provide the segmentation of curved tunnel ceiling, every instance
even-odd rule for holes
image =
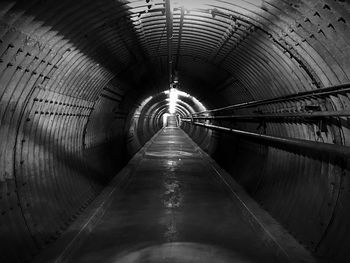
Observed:
[[[214,90],[222,83],[229,81],[235,92],[231,99],[241,100],[265,98],[284,95],[345,82],[349,80],[348,65],[343,53],[349,44],[346,33],[348,15],[342,7],[343,3],[324,3],[312,1],[295,2],[281,1],[188,1],[173,1],[174,9],[174,34],[172,43],[175,68],[184,79],[188,76],[195,79],[194,85],[183,83],[184,89],[191,89],[194,95],[203,96],[203,88],[215,94]],[[22,32],[30,37],[29,44],[47,48],[50,56],[56,54],[68,58],[77,67],[91,70],[89,77],[98,78],[92,72],[103,71],[107,82],[114,75],[124,75],[127,80],[130,73],[137,80],[147,79],[154,85],[165,85],[158,82],[163,79],[167,69],[167,54],[166,21],[163,1],[108,1],[71,3],[62,0],[53,9],[49,2],[28,1],[23,4],[11,2],[2,3],[2,13],[9,26],[20,28]],[[8,11],[17,14],[7,19]],[[150,62],[153,66],[148,68]],[[84,56],[88,61],[83,61]]]
[[[335,4],[312,1],[295,2],[281,1],[216,1],[173,1],[173,27],[174,33],[172,44],[175,60],[175,68],[182,72],[198,77],[202,82],[208,84],[212,92],[219,84],[228,80],[233,83],[235,91],[240,95],[238,100],[249,99],[248,94],[255,99],[274,97],[346,82],[349,80],[349,66],[343,57],[348,45],[348,40],[346,34],[346,22],[348,14],[342,8],[340,3]],[[130,16],[141,44],[150,59],[166,68],[167,60],[166,22],[163,1],[151,1],[147,4],[143,1],[132,1],[128,6],[133,7],[129,10],[134,14]]]
[[[62,235],[83,210],[88,206],[106,184],[129,159],[125,156],[135,153],[161,128],[161,115],[167,108],[166,95],[161,100],[157,95],[168,88],[168,47],[165,2],[161,0],[40,1],[9,1],[0,1],[0,165],[1,241],[3,256],[10,262],[23,262],[31,260]],[[174,72],[179,76],[180,89],[192,95],[210,109],[248,101],[273,98],[348,83],[350,76],[350,4],[343,0],[202,0],[171,0],[173,15],[171,46]],[[216,156],[246,189],[304,245],[321,257],[340,262],[346,257],[349,230],[346,226],[350,216],[345,208],[350,204],[347,160],[338,161],[292,153],[269,146],[263,146],[185,125],[184,128],[200,146]],[[350,132],[347,118],[337,118],[321,124],[298,119],[262,123],[240,122],[232,125],[236,128],[273,135],[348,146]],[[329,94],[325,99],[314,96],[269,104],[247,109],[238,109],[237,113],[302,113],[316,105],[320,111],[346,111],[350,104],[348,92],[342,94]],[[201,110],[189,100],[185,99],[178,106],[180,114]],[[148,96],[154,96],[147,105],[139,105]],[[229,156],[237,157],[233,163]],[[255,162],[253,170],[249,162]]]

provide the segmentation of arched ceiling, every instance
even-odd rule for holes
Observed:
[[[346,52],[350,40],[348,35],[349,7],[344,1],[234,0],[194,0],[190,1],[170,0],[173,12],[172,56],[174,60],[174,69],[178,72],[182,88],[205,101],[209,99],[217,104],[274,97],[346,82],[349,80],[349,64]],[[167,30],[165,4],[164,0],[134,0],[94,1],[18,1],[2,1],[0,15],[6,23],[1,26],[5,29],[13,27],[25,35],[19,40],[43,48],[51,57],[56,54],[75,62],[71,67],[71,71],[90,70],[89,77],[99,82],[104,75],[103,84],[114,78],[125,79],[143,92],[154,93],[164,89],[167,84],[166,78],[168,59]],[[89,96],[95,92],[88,92]],[[220,99],[223,95],[226,100]]]
[[[336,3],[329,1],[291,1],[235,0],[226,1],[220,0],[199,0],[191,1],[171,0],[171,10],[173,10],[173,37],[171,43],[175,70],[179,72],[180,78],[185,75],[190,75],[201,83],[213,93],[224,84],[234,90],[231,100],[236,101],[274,97],[346,82],[349,80],[349,65],[342,58],[349,42],[348,38],[343,30],[349,14],[341,10],[342,0]],[[167,25],[164,0],[147,1],[131,1],[127,5],[138,38],[148,58],[161,69],[162,74],[166,74],[168,60]],[[335,36],[338,41],[334,46],[333,41]]]
[[[314,109],[318,115],[348,111],[350,101],[347,87],[350,79],[350,1],[339,0],[170,0],[173,17],[173,34],[169,45],[165,0],[2,0],[0,6],[0,201],[2,205],[0,230],[1,262],[23,262],[31,260],[62,234],[78,215],[97,195],[106,181],[113,177],[125,160],[124,152],[135,153],[160,127],[159,118],[168,107],[165,95],[155,96],[169,88],[168,65],[170,57],[180,82],[180,89],[197,98],[209,109],[217,108],[237,103],[274,98],[341,84],[336,90],[344,88],[343,92],[314,96],[312,91],[306,96],[288,96],[288,100],[278,100],[256,107],[240,109],[237,114],[258,113],[301,113],[299,118],[268,122],[264,127],[256,123],[237,123],[240,129],[263,132],[269,135],[302,139],[345,146],[350,146],[350,131],[348,118],[328,118],[326,122],[311,122],[302,118],[302,114]],[[223,159],[233,156],[230,149],[236,145],[236,162],[227,159],[235,174],[241,174],[242,182],[257,182],[262,189],[261,196],[275,213],[308,246],[336,262],[344,262],[343,254],[348,254],[349,234],[348,228],[350,199],[344,190],[349,188],[347,159],[336,163],[323,162],[275,149],[266,149],[251,143],[225,138],[220,142]],[[185,99],[177,105],[182,116],[200,109]],[[143,100],[154,95],[142,111],[133,114]],[[206,136],[198,127],[193,127],[194,139]],[[252,168],[252,161],[256,164],[247,181],[246,172]],[[273,189],[276,194],[273,199],[267,196]],[[268,182],[264,188],[261,177]],[[289,170],[281,174],[281,167]]]

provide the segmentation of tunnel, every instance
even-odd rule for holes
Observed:
[[[342,263],[350,261],[350,147],[350,33],[350,3],[345,0],[59,0],[1,0],[0,6],[0,262],[7,262],[243,262],[313,262]]]

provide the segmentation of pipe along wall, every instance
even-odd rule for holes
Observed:
[[[0,1],[0,248],[0,262],[29,262],[49,245],[57,240],[125,164],[163,125],[162,115],[167,112],[167,97],[163,92],[167,86],[167,51],[164,31],[165,19],[163,1],[152,1],[152,6],[143,1]],[[350,82],[350,41],[349,28],[350,18],[349,3],[340,0],[266,1],[207,1],[210,8],[200,8],[194,11],[181,8],[174,11],[174,63],[178,73],[182,89],[201,100],[209,109],[247,101],[272,98]],[[315,154],[263,144],[185,123],[181,126],[196,143],[209,153],[275,218],[298,240],[318,257],[333,262],[347,262],[350,257],[350,212],[349,164],[347,159],[332,159],[325,155]],[[263,123],[222,121],[213,123],[253,132],[348,146],[350,135],[348,117],[322,119],[319,123],[302,119],[272,120]],[[319,111],[338,111],[350,108],[349,94],[345,93],[322,97],[304,98],[235,110],[235,114],[305,112],[312,106],[317,106]],[[202,110],[192,99],[184,98],[178,105],[177,112],[182,118]]]

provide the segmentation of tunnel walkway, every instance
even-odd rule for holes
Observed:
[[[84,239],[69,257],[69,262],[312,262],[307,253],[301,249],[296,255],[280,255],[284,253],[280,247],[272,245],[264,233],[253,227],[251,216],[247,216],[248,212],[242,209],[242,203],[225,190],[222,180],[218,179],[216,169],[209,169],[207,157],[187,135],[184,131],[177,127],[176,121],[170,120],[167,127],[163,128],[144,148],[131,162],[134,166],[129,175],[128,182],[111,196],[109,203],[99,221],[91,232]],[[305,261],[294,260],[289,257],[304,257]]]
[[[238,209],[219,184],[212,179],[213,175],[207,169],[199,153],[190,140],[181,129],[174,127],[167,127],[154,139],[134,173],[132,178],[124,192],[122,197],[118,196],[112,203],[100,223],[71,262],[115,262],[114,256],[123,254],[126,263],[132,258],[137,258],[136,262],[164,262],[164,256],[174,257],[181,262],[191,261],[196,257],[201,257],[196,262],[215,262],[219,257],[222,262],[231,262],[232,256],[240,262],[261,262],[262,258],[266,262],[274,262],[272,252],[264,248],[254,233],[239,215]],[[170,120],[167,125],[176,126],[176,121]]]

